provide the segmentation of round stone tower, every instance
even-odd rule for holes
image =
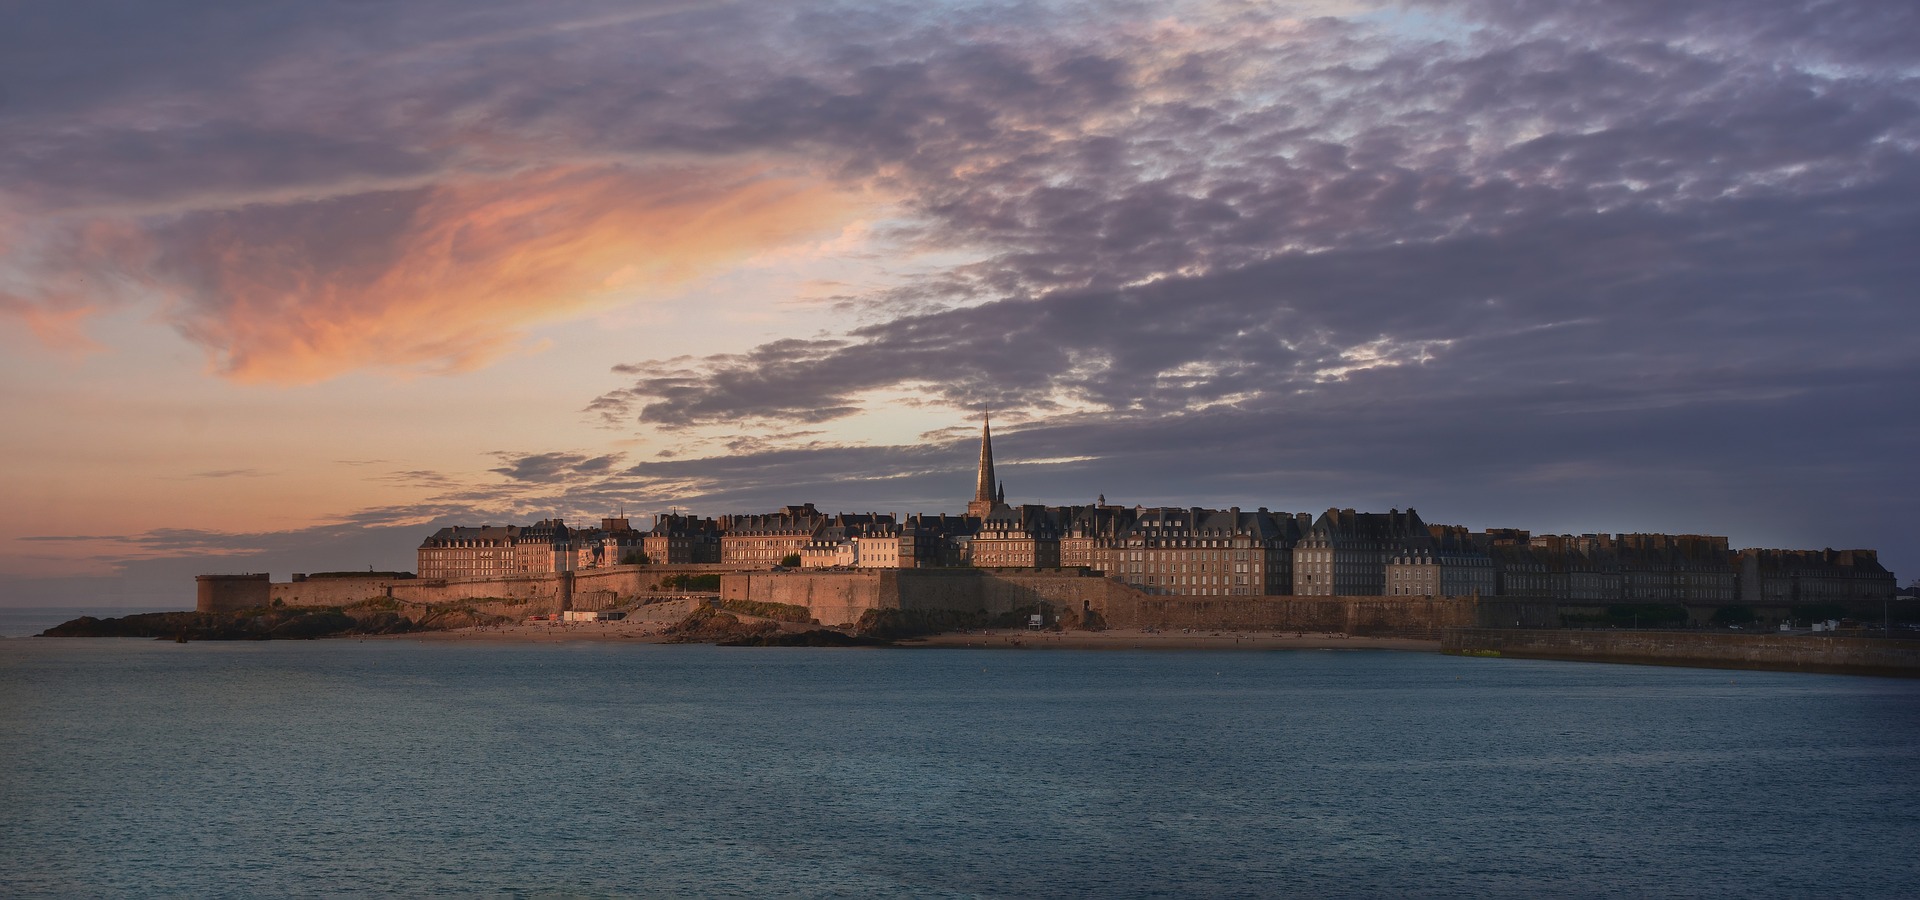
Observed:
[[[229,575],[196,575],[197,589],[196,611],[202,613],[225,613],[270,605],[271,587],[269,573]]]

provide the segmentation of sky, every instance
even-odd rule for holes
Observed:
[[[1419,511],[1428,522],[1561,533],[1677,532],[1728,535],[1735,547],[1876,548],[1904,585],[1920,570],[1920,9],[1909,0],[1427,0],[928,2],[644,2],[15,0],[0,15],[0,605],[183,605],[197,573],[412,569],[418,541],[442,525],[758,512],[805,501],[830,511],[959,512],[971,497],[980,418],[991,413],[1009,502]]]

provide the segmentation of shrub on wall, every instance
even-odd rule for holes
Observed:
[[[798,605],[756,601],[738,600],[723,600],[718,604],[720,608],[749,615],[781,621],[802,624],[816,623],[808,607]]]

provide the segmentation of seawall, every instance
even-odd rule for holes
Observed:
[[[272,583],[262,599],[249,605],[272,603],[294,607],[342,607],[373,599],[390,599],[404,606],[465,605],[480,611],[506,615],[554,614],[566,609],[595,610],[674,592],[662,591],[662,582],[669,576],[718,574],[728,569],[710,565],[679,566],[615,566],[573,572],[488,578],[450,579],[398,579],[387,577],[329,577]]]
[[[1920,677],[1920,641],[1911,641],[1804,634],[1749,634],[1640,631],[1453,628],[1442,635],[1442,653],[1459,655],[1497,654],[1504,657],[1761,670]]]
[[[931,569],[833,572],[749,572],[722,576],[722,598],[806,606],[817,620],[828,625],[854,623],[869,609],[939,609],[996,613],[1036,607],[1055,615],[1083,616],[1093,612],[1109,626],[1127,628],[1311,631],[1437,639],[1443,629],[1483,624],[1479,601],[1470,597],[1339,597],[1325,598],[1150,595],[1121,583],[1081,569]],[[1493,617],[1515,615],[1520,606],[1503,603]],[[1517,613],[1521,619],[1538,619],[1541,615],[1529,610]]]

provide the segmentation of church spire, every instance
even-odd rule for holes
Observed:
[[[983,426],[975,498],[968,504],[967,515],[983,518],[991,512],[996,502],[996,480],[994,469],[991,444],[990,418],[983,418]]]

